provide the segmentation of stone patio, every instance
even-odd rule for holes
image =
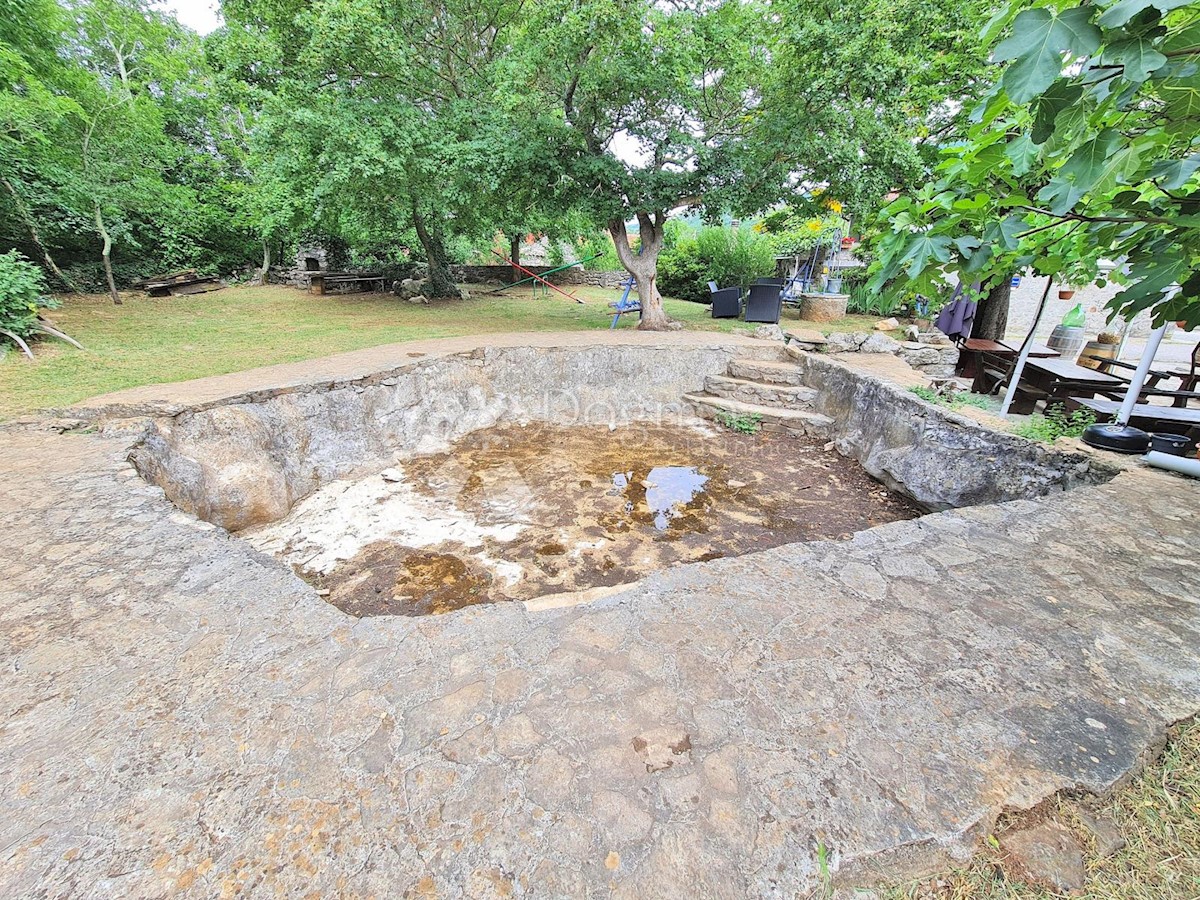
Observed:
[[[1160,746],[1167,725],[1200,711],[1200,564],[1196,563],[1200,491],[1195,482],[1134,466],[1107,482],[1048,496],[942,512],[861,532],[849,541],[800,544],[668,570],[596,602],[538,612],[510,602],[435,617],[350,619],[276,561],[174,507],[125,460],[144,423],[119,416],[216,405],[257,392],[365,378],[407,359],[471,350],[457,341],[401,345],[325,361],[104,397],[66,415],[100,421],[99,432],[57,431],[50,422],[0,430],[0,614],[3,618],[0,754],[6,815],[0,825],[0,891],[3,895],[210,896],[251,892],[296,895],[791,897],[818,884],[818,847],[829,852],[835,885],[888,881],[966,857],[1003,808],[1030,806],[1058,790],[1108,791]],[[695,335],[487,337],[486,343],[551,348],[586,340],[674,348],[717,342],[733,357],[756,342]]]

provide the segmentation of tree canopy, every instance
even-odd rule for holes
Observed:
[[[273,247],[315,232],[344,241],[361,255],[383,260],[410,253],[427,261],[436,291],[454,294],[448,268],[457,240],[489,241],[495,232],[608,230],[621,262],[635,277],[647,327],[665,326],[656,279],[667,216],[686,208],[708,219],[756,214],[820,188],[858,216],[874,209],[889,189],[914,197],[940,147],[965,135],[965,112],[992,82],[976,20],[989,5],[977,0],[948,5],[932,0],[870,0],[854,5],[821,0],[271,0],[224,0],[224,26],[202,40],[144,0],[30,0],[1,24],[0,184],[15,200],[0,216],[0,237],[50,267],[62,257],[64,280],[90,259],[103,259],[112,286],[134,274],[135,259],[152,268],[198,263],[226,269],[262,253],[264,273]]]
[[[1097,6],[1069,3],[1011,4],[995,13],[984,34],[996,42],[992,56],[1000,71],[994,87],[973,110],[967,140],[946,147],[935,179],[889,204],[879,218],[885,229],[874,285],[935,290],[947,272],[959,273],[965,283],[995,284],[1022,268],[1073,283],[1087,283],[1097,276],[1102,258],[1118,265],[1111,276],[1125,286],[1110,303],[1111,313],[1127,319],[1149,309],[1156,324],[1181,319],[1194,328],[1200,317],[1200,9],[1177,0],[1117,0]]]

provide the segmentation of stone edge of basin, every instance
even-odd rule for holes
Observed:
[[[584,332],[509,333],[434,339],[389,344],[288,363],[283,363],[182,381],[144,385],[99,395],[65,407],[50,407],[0,423],[0,430],[66,430],[123,420],[176,416],[185,412],[197,412],[225,405],[259,402],[289,393],[320,392],[371,385],[442,358],[453,356],[480,358],[505,350],[530,347],[549,351],[587,347],[635,347],[654,350],[683,347],[727,350],[736,355],[774,357],[783,350],[779,341],[756,339],[747,334],[687,331],[661,332]]]

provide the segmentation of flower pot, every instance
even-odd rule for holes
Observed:
[[[1075,293],[1075,289],[1064,289],[1058,289],[1058,298],[1064,300],[1068,300],[1072,299]]]

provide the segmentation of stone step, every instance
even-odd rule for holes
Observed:
[[[834,420],[816,412],[757,404],[706,394],[685,394],[683,399],[693,406],[699,416],[708,419],[715,419],[721,414],[743,417],[756,416],[763,431],[790,433],[794,435],[825,439],[830,435]]]
[[[798,386],[803,384],[801,371],[795,363],[790,361],[773,361],[738,359],[730,362],[727,369],[727,375],[736,378],[772,384],[794,385]]]
[[[817,392],[813,389],[801,385],[774,384],[722,375],[710,375],[705,380],[705,392],[712,395],[768,406],[774,406],[798,409],[810,409]]]

